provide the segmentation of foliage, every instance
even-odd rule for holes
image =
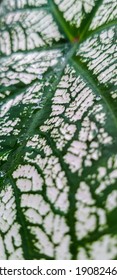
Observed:
[[[116,54],[116,19],[117,13],[116,0],[7,0],[3,0],[1,4],[1,18],[0,22],[1,36],[0,50],[1,56],[0,60],[1,68],[0,77],[1,81],[0,94],[1,110],[0,131],[1,188],[0,197],[0,259],[116,259],[117,255],[117,150],[117,123]]]

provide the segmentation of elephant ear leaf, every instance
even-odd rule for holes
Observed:
[[[117,11],[116,0],[70,0],[2,0],[0,7],[0,63],[1,67],[0,76],[0,103],[1,107],[0,130],[0,224],[0,259],[77,259],[117,259],[117,253],[117,118],[117,33]]]

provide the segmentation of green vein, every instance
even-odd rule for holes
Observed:
[[[30,54],[30,53],[32,54],[37,52],[38,53],[39,51],[42,52],[46,51],[57,50],[61,48],[62,51],[64,46],[65,49],[68,46],[69,47],[71,43],[65,41],[65,39],[60,39],[62,40],[58,43],[59,42],[55,42],[51,45],[53,46],[47,45],[42,46],[44,47],[35,47],[33,51],[32,49],[26,50],[21,50],[13,51],[13,53],[8,55],[4,53],[1,52],[0,54],[0,58],[1,60],[5,58],[8,58],[17,54]],[[14,63],[15,65],[15,62]]]
[[[116,29],[117,24],[117,20],[113,20],[113,21],[107,23],[100,26],[93,30],[89,30],[86,35],[85,38],[81,38],[80,43],[83,43],[84,42],[89,38],[95,35],[99,34],[104,31],[107,30],[108,30],[113,27],[114,28],[115,27]]]
[[[49,0],[48,0],[51,10],[52,13],[55,20],[59,26],[61,30],[61,32],[62,30],[65,36],[66,34],[66,36],[69,40],[69,41],[73,42],[73,40],[74,40],[77,29],[75,26],[71,26],[68,22],[67,23],[63,16],[63,13],[59,10],[57,5],[53,2],[55,1]]]
[[[90,24],[91,24],[92,20],[94,17],[97,11],[101,4],[102,4],[103,0],[96,0],[96,4],[95,5],[89,14],[86,15],[82,22],[80,26],[80,41],[83,39],[85,39],[85,37],[89,28]]]
[[[101,96],[104,101],[104,102],[109,110],[112,116],[116,129],[117,129],[117,115],[115,111],[111,102],[110,101],[111,99],[109,93],[108,96],[106,92],[106,95],[104,90],[103,92],[98,86],[97,88],[97,85],[93,77],[94,76],[91,76],[89,71],[86,67],[86,65],[84,65],[77,59],[79,58],[74,57],[70,59],[75,69],[77,69],[82,76],[85,81],[86,81],[88,85],[89,84],[91,88],[96,95]],[[107,91],[107,89],[105,90]],[[96,80],[96,77],[95,78]],[[98,84],[98,81],[97,82]]]
[[[30,260],[32,259],[32,248],[34,248],[33,240],[32,236],[33,237],[30,232],[29,232],[27,228],[25,219],[23,214],[22,211],[20,203],[20,191],[19,193],[18,189],[15,184],[14,179],[13,181],[12,176],[9,175],[9,177],[11,184],[12,185],[15,198],[16,207],[17,215],[17,220],[19,224],[21,227],[20,231],[22,242],[23,251],[25,259]]]
[[[10,14],[16,13],[16,14],[20,12],[24,13],[25,12],[30,12],[43,10],[50,11],[50,8],[49,7],[45,5],[41,5],[40,7],[36,6],[38,7],[33,6],[29,6],[21,8],[14,9],[9,11],[7,10],[6,12],[0,13],[1,18],[4,17],[5,17]]]

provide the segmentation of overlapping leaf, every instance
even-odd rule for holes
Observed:
[[[49,1],[39,0],[35,1],[25,0],[15,1],[3,0],[1,6],[1,41],[0,45],[1,57],[1,71],[0,75],[1,83],[0,93],[1,103],[0,138],[1,179],[0,208],[0,259],[117,259],[117,225],[116,221],[117,209],[117,97],[116,79],[117,75],[116,22],[116,1],[105,0],[91,1],[80,0],[70,1]]]

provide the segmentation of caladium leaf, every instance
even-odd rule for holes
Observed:
[[[115,0],[47,0],[3,0],[1,4],[1,15],[0,24],[1,28],[0,57],[1,70],[0,77],[1,81],[0,94],[1,113],[0,126],[0,145],[1,177],[0,182],[1,186],[0,193],[0,259],[117,259],[117,224],[116,220],[117,212],[117,95],[116,80],[117,74],[116,23],[117,9]]]

